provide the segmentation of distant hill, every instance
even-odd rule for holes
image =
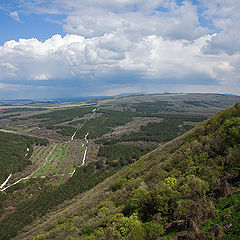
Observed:
[[[50,100],[37,101],[33,100],[25,99],[18,99],[14,100],[0,100],[0,106],[23,106],[31,104],[40,103],[54,103],[54,101]]]
[[[239,189],[240,175],[240,102],[233,107],[222,112],[202,123],[189,132],[165,144],[160,145],[157,149],[142,157],[134,163],[127,166],[92,189],[79,195],[68,202],[64,203],[57,208],[56,212],[39,219],[24,229],[15,239],[105,239],[203,239],[237,239],[240,235],[240,213],[239,209],[240,195]],[[1,235],[7,225],[9,230],[8,221],[0,224]]]
[[[204,93],[157,93],[153,94],[137,93],[132,94],[130,93],[123,93],[118,95],[112,96],[94,96],[82,97],[64,98],[42,99],[35,100],[27,99],[4,100],[0,100],[0,106],[22,106],[34,104],[41,104],[41,103],[45,104],[49,103],[54,104],[58,104],[84,102],[96,102],[101,105],[112,104],[138,103],[146,102],[165,101],[177,103],[181,104],[185,101],[192,101],[188,103],[193,106],[204,107],[208,106],[223,107],[229,107],[229,104],[233,104],[240,101],[240,96],[228,94],[217,94],[213,93],[208,94]]]

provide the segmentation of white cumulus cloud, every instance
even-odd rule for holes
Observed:
[[[0,49],[0,79],[6,79],[6,71],[12,78],[34,80],[63,79],[79,78],[80,79],[91,79],[97,83],[99,81],[111,82],[114,74],[116,79],[118,74],[131,73],[137,75],[139,79],[148,79],[157,83],[172,83],[213,84],[229,81],[228,76],[235,79],[238,79],[238,72],[239,54],[231,55],[224,54],[215,56],[203,54],[201,50],[214,37],[209,35],[197,39],[193,41],[178,39],[174,40],[161,37],[154,35],[148,36],[132,42],[125,35],[120,32],[115,32],[98,37],[90,38],[85,38],[81,36],[68,34],[64,38],[57,34],[42,43],[36,39],[21,39],[18,41],[10,41],[5,43]],[[134,79],[129,79],[130,83],[138,80]],[[120,84],[122,79],[118,79]]]
[[[55,35],[42,42],[35,38],[14,40],[6,42],[0,49],[0,79],[5,85],[9,80],[12,84],[21,82],[49,87],[53,87],[57,85],[64,87],[72,85],[75,89],[79,88],[86,93],[103,92],[114,92],[126,89],[137,89],[141,92],[145,89],[156,90],[156,86],[170,86],[168,90],[179,88],[179,91],[188,89],[195,91],[194,89],[206,90],[235,93],[240,94],[240,71],[240,23],[240,11],[239,0],[201,0],[198,5],[188,0],[182,1],[180,5],[176,0],[117,0],[113,1],[107,0],[90,0],[86,1],[78,0],[61,0],[47,1],[21,0],[21,6],[24,13],[48,14],[50,18],[54,15],[65,14],[61,21],[65,36]],[[18,12],[14,10],[11,14],[15,20],[19,19]]]

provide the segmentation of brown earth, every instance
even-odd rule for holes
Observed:
[[[150,123],[155,122],[159,122],[163,121],[163,119],[158,117],[135,117],[132,121],[122,126],[114,127],[111,132],[104,135],[103,134],[103,138],[112,138],[121,136],[123,134],[128,134],[132,132],[139,132],[141,126],[145,126]]]

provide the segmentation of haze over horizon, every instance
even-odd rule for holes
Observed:
[[[44,99],[115,95],[122,93],[144,92],[148,93],[165,92],[200,92],[223,93],[240,95],[240,4],[238,0],[130,0],[101,1],[93,0],[82,1],[78,0],[55,0],[51,1],[19,0],[1,0],[0,5],[0,99]]]

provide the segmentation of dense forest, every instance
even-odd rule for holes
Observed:
[[[59,110],[53,111],[49,113],[44,113],[33,116],[30,118],[34,118],[43,119],[41,120],[45,123],[46,121],[46,125],[55,124],[73,120],[74,118],[79,117],[83,117],[83,116],[92,112],[93,108],[89,107],[77,107],[79,108],[74,108],[63,110]]]
[[[158,113],[162,111],[167,112],[172,110],[172,108],[171,107],[175,106],[174,105],[166,101],[157,101],[153,102],[149,102],[141,103],[132,104],[132,107],[135,108],[136,112],[140,112],[150,114],[154,113]]]

